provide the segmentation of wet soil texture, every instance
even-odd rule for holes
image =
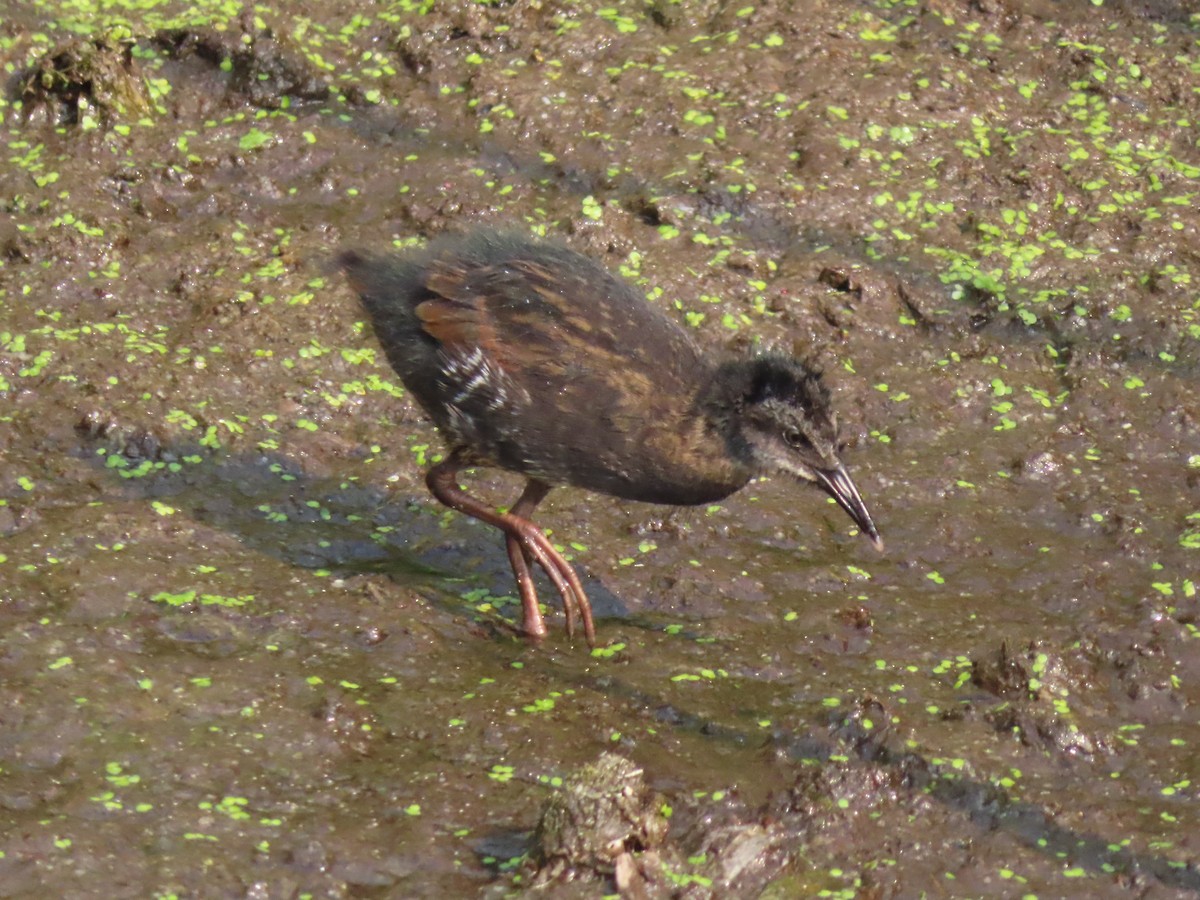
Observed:
[[[1173,2],[631,2],[271,4],[4,3],[0,273],[0,897],[251,897],[581,896],[954,897],[1187,897],[1200,889],[1200,14]],[[598,615],[598,648],[566,639],[553,603],[548,640],[533,647],[506,627],[518,612],[501,536],[432,503],[421,475],[443,448],[382,359],[350,290],[329,266],[338,249],[403,247],[484,223],[554,236],[614,269],[714,348],[798,351],[824,367],[850,443],[845,456],[888,544],[880,556],[821,493],[781,478],[758,482],[719,505],[677,511],[559,489],[539,517],[582,573]],[[481,471],[472,484],[502,505],[520,490],[511,475]],[[619,770],[610,795],[588,778]]]

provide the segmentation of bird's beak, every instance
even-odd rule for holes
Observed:
[[[872,541],[876,549],[882,552],[884,545],[873,520],[858,490],[843,465],[839,465],[835,468],[827,470],[814,470],[817,484],[830,495]]]

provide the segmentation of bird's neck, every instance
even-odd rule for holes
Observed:
[[[713,476],[727,484],[730,492],[739,489],[758,473],[754,465],[751,449],[744,436],[741,425],[741,415],[750,387],[750,370],[744,360],[730,360],[717,366],[696,397],[696,415],[690,424],[693,429],[692,440],[698,446],[705,446],[713,463]]]

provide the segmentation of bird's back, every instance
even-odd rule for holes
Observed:
[[[696,397],[712,377],[713,369],[687,333],[630,286],[593,261],[556,244],[535,242],[523,237],[484,232],[435,240],[423,251],[407,257],[365,257],[349,252],[340,261],[361,297],[392,367],[453,444],[469,448],[481,461],[554,483],[568,483],[627,498],[670,503],[706,502],[729,493],[745,481],[744,473],[727,471],[719,438],[696,412]]]

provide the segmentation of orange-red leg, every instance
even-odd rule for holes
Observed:
[[[509,559],[522,601],[523,613],[523,630],[532,637],[541,638],[548,632],[539,608],[530,564],[535,561],[542,567],[562,598],[568,635],[574,634],[576,612],[582,621],[585,638],[594,647],[595,633],[590,603],[575,570],[552,545],[542,530],[528,518],[550,490],[550,486],[536,479],[529,480],[523,493],[508,513],[500,513],[466,493],[457,482],[457,472],[469,464],[456,452],[452,452],[449,457],[429,470],[426,481],[431,493],[446,506],[498,528],[505,534]]]
[[[547,632],[537,598],[531,571],[532,560],[530,554],[513,534],[506,533],[506,547],[511,566],[518,585],[523,607],[523,626],[526,633],[539,637],[544,636]],[[509,510],[510,514],[521,519],[529,520],[537,506],[549,492],[551,486],[535,479],[529,479],[522,494]],[[564,610],[568,633],[573,632],[574,620],[572,604],[567,603],[564,594]]]

